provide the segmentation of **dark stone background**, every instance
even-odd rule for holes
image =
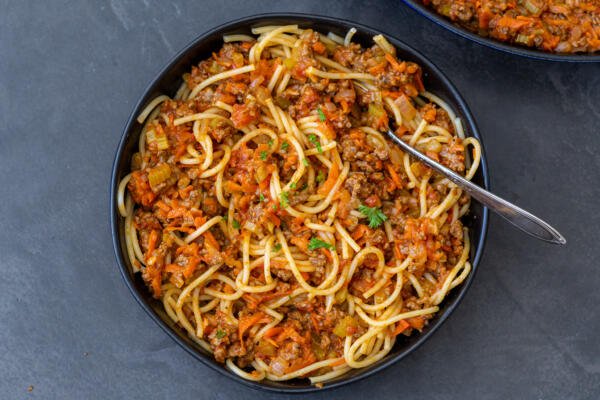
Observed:
[[[113,254],[108,223],[108,190],[111,164],[125,121],[145,86],[176,52],[200,33],[222,22],[259,12],[278,11],[312,12],[354,20],[390,32],[423,52],[446,73],[464,95],[483,133],[494,191],[551,221],[570,241],[565,248],[546,245],[525,236],[492,216],[486,253],[477,276],[465,300],[441,330],[411,356],[375,376],[343,388],[307,397],[322,399],[567,399],[597,399],[600,394],[599,228],[600,128],[600,64],[559,64],[519,58],[473,44],[426,21],[398,1],[158,1],[0,1],[0,304],[0,397],[7,399],[129,399],[170,398],[225,399],[276,398],[228,380],[191,357],[163,333],[136,303],[121,279]]]

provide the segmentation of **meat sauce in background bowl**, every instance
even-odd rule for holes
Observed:
[[[516,15],[520,12],[511,8],[510,12],[496,14],[482,15],[481,10],[464,9],[458,6],[452,7],[459,2],[452,0],[445,0],[433,2],[429,0],[403,0],[405,4],[421,15],[450,31],[472,41],[491,48],[515,55],[542,60],[565,62],[600,62],[600,51],[590,52],[569,52],[575,49],[568,43],[574,40],[555,41],[560,36],[573,35],[581,37],[580,28],[571,33],[566,26],[560,25],[546,29],[535,29],[536,25],[544,24],[540,16],[544,9],[537,9],[534,0],[527,0],[518,4],[522,9],[522,15]],[[480,28],[480,14],[484,22],[489,24],[488,18],[492,18],[494,27]],[[503,36],[504,41],[493,39],[494,35]],[[476,30],[480,30],[485,35],[479,35]],[[489,30],[493,35],[485,33]]]

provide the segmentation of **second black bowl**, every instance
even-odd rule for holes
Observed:
[[[600,62],[600,54],[570,54],[545,52],[537,49],[514,45],[478,35],[454,23],[450,20],[424,5],[421,0],[403,0],[407,5],[418,13],[448,30],[465,38],[491,48],[515,55],[523,56],[529,58],[552,61],[569,62]]]
[[[249,34],[252,27],[275,24],[279,25],[296,24],[322,32],[332,32],[342,36],[353,26],[358,30],[353,40],[364,46],[371,46],[373,35],[384,34],[396,48],[400,59],[416,62],[423,68],[423,81],[428,90],[445,100],[455,111],[464,123],[466,135],[475,137],[481,141],[476,125],[466,104],[456,89],[442,72],[420,53],[394,37],[372,28],[348,21],[327,17],[303,14],[264,14],[248,17],[227,23],[202,34],[172,59],[149,85],[134,108],[125,128],[115,156],[110,189],[110,214],[113,244],[119,269],[127,285],[140,305],[161,328],[180,345],[201,362],[237,381],[255,388],[278,392],[306,392],[323,390],[310,385],[308,380],[295,380],[287,382],[275,382],[269,381],[253,382],[242,379],[215,361],[211,355],[193,342],[182,328],[173,323],[164,310],[162,303],[153,298],[139,275],[133,273],[127,256],[124,235],[124,222],[118,212],[116,200],[117,188],[122,177],[129,173],[131,156],[135,152],[142,126],[135,119],[147,103],[160,94],[173,95],[181,83],[181,75],[203,59],[207,58],[222,46],[222,38],[224,34],[242,33]],[[435,332],[454,310],[469,288],[482,255],[488,226],[488,209],[473,201],[470,213],[463,219],[470,232],[472,271],[462,285],[452,290],[441,305],[440,310],[421,334],[399,339],[390,353],[380,361],[366,368],[354,370],[325,384],[324,388],[332,388],[364,378],[398,361],[413,351]],[[483,154],[480,167],[473,181],[483,187],[488,188],[488,178],[486,160]]]

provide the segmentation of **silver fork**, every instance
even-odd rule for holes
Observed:
[[[566,244],[566,240],[557,230],[541,219],[513,204],[478,186],[446,167],[428,157],[417,150],[397,137],[392,131],[388,130],[387,134],[390,139],[408,153],[413,156],[444,176],[472,197],[493,211],[524,232],[538,239],[555,244],[563,245]]]

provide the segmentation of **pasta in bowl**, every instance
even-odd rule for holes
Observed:
[[[250,382],[303,382],[321,387],[362,369],[370,370],[388,360],[396,342],[427,335],[451,291],[472,276],[472,236],[461,220],[471,209],[471,200],[456,187],[395,147],[383,134],[390,126],[399,137],[470,179],[481,173],[481,147],[477,138],[465,136],[462,121],[448,103],[426,90],[420,63],[403,58],[385,35],[375,34],[369,47],[352,40],[358,30],[350,26],[343,36],[293,23],[258,25],[244,33],[226,33],[211,55],[189,65],[172,97],[161,93],[147,100],[135,117],[140,128],[137,143],[130,143],[130,168],[116,183],[114,202],[122,223],[121,247],[130,269],[175,327],[232,373]]]

